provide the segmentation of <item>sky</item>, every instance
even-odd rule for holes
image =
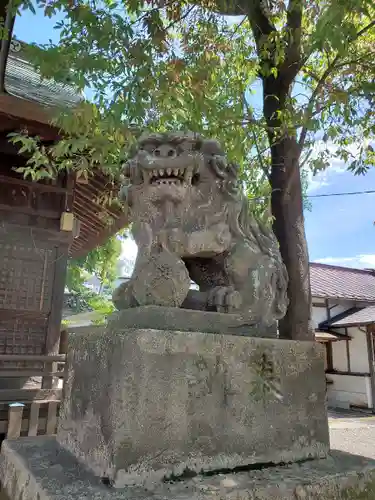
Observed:
[[[345,164],[339,160],[333,159],[329,168],[325,171],[310,179],[308,195],[312,196],[311,200],[312,210],[305,213],[305,221],[310,260],[330,264],[362,268],[375,267],[375,194],[365,194],[353,196],[347,196],[313,197],[321,194],[341,193],[357,191],[375,190],[375,169],[370,170],[365,176],[355,176],[346,170]],[[34,15],[30,12],[26,12],[16,20],[14,33],[17,38],[26,42],[47,43],[49,39],[56,41],[58,34],[53,28],[53,21],[40,14]],[[129,240],[124,243],[122,259],[133,261],[136,255],[136,246],[133,241]]]

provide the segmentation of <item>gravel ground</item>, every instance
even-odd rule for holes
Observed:
[[[337,449],[351,453],[375,459],[375,417],[362,417],[357,418],[330,420],[330,429],[331,449]]]

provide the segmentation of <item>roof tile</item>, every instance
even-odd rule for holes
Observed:
[[[336,321],[331,321],[330,326],[333,327],[346,327],[360,325],[366,325],[370,324],[375,323],[375,304],[361,309],[351,314],[349,314]]]
[[[82,95],[79,95],[71,86],[49,79],[43,79],[31,63],[29,62],[24,50],[26,45],[23,41],[16,44],[14,42],[10,49],[6,66],[5,81],[5,88],[8,93],[17,97],[37,102],[42,105],[50,107],[54,107],[58,106],[65,107],[72,107],[78,104],[82,99]]]
[[[326,298],[336,298],[369,302],[375,302],[375,271],[349,268],[318,263],[310,263],[310,274],[311,292],[313,297]]]

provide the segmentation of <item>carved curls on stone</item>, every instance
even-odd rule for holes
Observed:
[[[130,178],[131,176],[131,169],[130,162],[127,162],[122,165],[123,169],[122,170],[122,180],[126,178]]]
[[[229,180],[227,180],[224,184],[223,188],[224,188],[227,193],[228,194],[232,197],[235,198],[239,198],[241,193],[241,191],[237,181]]]
[[[236,163],[230,162],[229,164],[228,162],[227,170],[230,175],[237,180],[239,176],[240,166]]]
[[[211,168],[214,172],[217,177],[223,180],[226,179],[227,175],[227,161],[225,157],[224,156],[214,155],[213,157],[208,159],[208,163]]]
[[[228,177],[225,184],[225,188],[228,194],[234,198],[240,198],[242,191],[239,182],[239,170],[240,168],[238,164],[234,163],[228,163],[227,169]]]

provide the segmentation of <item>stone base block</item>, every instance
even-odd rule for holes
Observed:
[[[148,329],[150,328],[169,331],[196,331],[208,333],[273,338],[277,338],[277,328],[276,324],[268,327],[246,320],[239,314],[229,314],[171,307],[151,306],[142,306],[116,312],[111,315],[108,320],[110,324],[114,323],[123,328],[137,328]]]
[[[80,463],[68,452],[60,447],[54,437],[36,437],[3,442],[0,458],[0,482],[9,500],[195,500],[362,500],[373,500],[375,496],[375,461],[361,457],[335,451],[326,459],[308,461],[304,463],[229,474],[214,475],[210,477],[201,476],[173,483],[151,483],[142,487],[128,487],[121,489],[116,489],[106,486]]]
[[[225,469],[256,463],[279,463],[327,456],[329,440],[325,403],[325,378],[322,346],[314,342],[301,342],[188,332],[130,329],[112,322],[105,331],[91,327],[78,328],[71,336],[67,364],[68,376],[65,383],[57,436],[59,443],[79,459],[98,476],[109,478],[117,487],[144,483],[147,479],[160,480],[186,473]]]

